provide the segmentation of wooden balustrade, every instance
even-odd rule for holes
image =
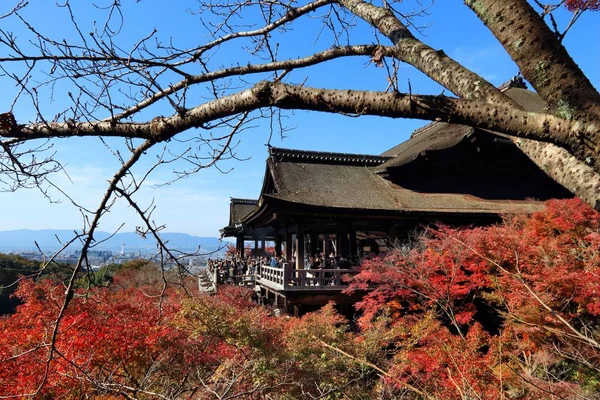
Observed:
[[[266,266],[261,266],[257,274],[257,283],[279,290],[287,290],[316,288],[327,289],[337,289],[348,286],[342,279],[343,276],[349,274],[355,274],[356,270],[344,269],[290,269],[287,263],[281,268]]]
[[[343,275],[356,273],[355,271],[347,269],[312,269],[308,270],[304,269],[294,269],[290,271],[292,277],[289,281],[288,285],[293,287],[298,286],[302,287],[309,286],[347,286],[347,283],[342,280]]]
[[[351,275],[357,272],[353,269],[296,269],[290,268],[291,264],[285,263],[282,267],[260,266],[255,274],[237,275],[229,277],[223,282],[219,276],[219,272],[208,267],[206,271],[207,277],[213,284],[215,288],[220,283],[248,286],[261,285],[277,290],[339,290],[349,285],[342,279],[346,275]]]
[[[206,271],[206,275],[207,279],[211,282],[213,290],[216,291],[219,282],[218,277],[218,271],[216,271],[212,268],[207,266]]]
[[[273,287],[277,289],[283,289],[287,284],[286,268],[279,268],[267,266],[261,266],[257,272],[258,283],[264,283],[268,286]]]
[[[225,282],[228,283],[238,286],[254,286],[255,284],[255,275],[253,274],[247,274],[243,275],[236,275],[228,277]]]
[[[212,268],[208,267],[206,271],[207,278],[212,282],[215,288],[218,284],[222,283],[231,284],[239,286],[255,286],[255,274],[251,274],[237,275],[230,276],[224,279],[219,273],[218,271]]]

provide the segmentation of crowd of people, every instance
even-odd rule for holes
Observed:
[[[260,257],[256,256],[242,257],[235,255],[219,259],[209,259],[207,262],[207,267],[211,273],[218,273],[220,280],[224,282],[235,276],[254,275],[259,269],[261,265],[270,265],[271,261],[271,258],[267,256],[262,256]]]
[[[208,269],[214,274],[216,273],[220,282],[226,282],[233,279],[248,276],[253,276],[259,271],[262,266],[267,266],[277,268],[282,268],[284,263],[288,262],[283,256],[271,256],[267,255],[259,256],[253,256],[251,255],[244,257],[235,254],[233,255],[228,255],[224,258],[216,259],[209,259],[207,262]],[[328,256],[322,253],[310,256],[307,256],[304,261],[304,269],[318,270],[329,269],[347,269],[354,265],[358,265],[358,260],[332,254]],[[295,268],[295,253],[290,262]]]

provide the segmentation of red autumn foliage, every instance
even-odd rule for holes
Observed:
[[[0,318],[0,396],[81,397],[192,398],[391,398],[486,399],[596,398],[600,392],[600,323],[600,214],[577,200],[549,202],[546,211],[529,216],[513,216],[498,226],[470,229],[439,228],[420,238],[412,250],[393,252],[386,257],[365,262],[350,290],[369,289],[359,307],[362,312],[358,327],[350,325],[331,305],[301,318],[275,318],[267,308],[256,305],[249,290],[238,287],[220,287],[216,295],[201,295],[169,285],[163,293],[163,273],[138,262],[125,266],[113,277],[111,286],[78,290],[59,326],[54,352],[50,346],[54,323],[64,298],[64,285],[49,279],[22,282],[16,294],[24,301],[14,314]]]
[[[573,398],[598,389],[598,381],[594,377],[600,366],[600,336],[597,330],[600,302],[600,214],[576,199],[549,202],[546,211],[530,216],[509,217],[502,225],[472,229],[454,229],[442,227],[421,238],[417,246],[407,253],[397,251],[384,258],[366,262],[352,286],[352,290],[374,288],[358,306],[364,313],[359,321],[364,333],[375,330],[390,338],[388,344],[392,350],[387,365],[395,381],[387,382],[398,389],[398,382],[407,382],[436,397],[452,399],[468,397],[499,398],[509,392],[520,392],[516,398],[531,399],[553,397]],[[382,318],[386,321],[385,328],[379,322]]]
[[[225,256],[228,257],[232,257],[236,255],[237,254],[237,250],[235,245],[231,243],[230,243],[226,245],[226,249]]]
[[[54,348],[51,353],[51,337],[55,321],[64,300],[64,285],[46,278],[38,283],[28,280],[21,283],[17,292],[23,303],[14,314],[0,318],[0,396],[55,398],[112,397],[146,398],[167,397],[214,398],[214,393],[235,398],[262,398],[269,393],[297,398],[309,393],[314,397],[339,385],[365,393],[364,384],[356,378],[364,375],[361,365],[341,357],[326,357],[320,339],[333,343],[352,342],[350,333],[346,333],[345,320],[336,315],[332,306],[301,319],[289,320],[272,316],[269,309],[257,305],[252,298],[252,291],[241,287],[223,287],[214,295],[189,294],[169,285],[162,297],[158,296],[162,288],[160,272],[138,262],[125,267],[115,275],[111,286],[77,291],[60,324]]]
[[[50,347],[54,323],[64,298],[64,287],[48,279],[35,283],[29,280],[21,283],[16,294],[24,301],[14,315],[0,319],[0,330],[4,333],[0,338],[0,387],[4,388],[2,395],[18,395],[37,393],[39,397],[81,396],[85,394],[142,380],[149,369],[153,371],[153,380],[176,382],[190,372],[190,366],[204,358],[202,352],[194,351],[199,346],[167,323],[180,307],[179,301],[174,301],[175,293],[167,293],[162,302],[162,313],[158,312],[158,299],[149,297],[137,288],[118,289],[98,288],[89,292],[79,291],[67,309],[57,334],[55,349],[51,354]]]
[[[566,0],[565,7],[570,11],[574,12],[578,10],[583,10],[598,11],[600,8],[600,0]]]

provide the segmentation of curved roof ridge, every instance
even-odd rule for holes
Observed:
[[[523,77],[519,74],[510,79],[510,80],[503,83],[497,87],[499,90],[503,92],[511,88],[513,88],[528,89],[527,85]]]
[[[437,121],[433,121],[421,127],[414,129],[412,133],[411,134],[409,139],[414,137],[432,128],[441,123],[442,122]]]
[[[230,204],[241,204],[252,205],[256,205],[258,201],[257,199],[251,199],[235,198],[231,197],[230,200]]]
[[[377,165],[382,164],[392,158],[388,156],[366,154],[344,153],[304,150],[289,149],[273,147],[269,147],[269,148],[269,156],[276,161],[284,161],[293,160],[307,162],[323,162],[347,164],[366,164]]]

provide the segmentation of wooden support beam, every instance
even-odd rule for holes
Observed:
[[[340,256],[343,254],[342,249],[343,234],[339,232],[335,234],[335,256],[339,257]]]
[[[305,246],[304,232],[300,229],[298,229],[296,233],[296,269],[304,269]]]
[[[350,243],[349,241],[347,232],[342,232],[338,235],[340,235],[341,243],[340,251],[342,256],[347,257],[351,254],[350,247]]]
[[[318,245],[319,235],[314,233],[310,234],[310,256],[315,256],[318,250]]]
[[[285,237],[286,238],[285,243],[285,257],[286,261],[291,262],[293,254],[292,247],[292,242],[293,236],[291,232],[286,232]]]
[[[330,235],[328,234],[324,234],[323,248],[323,252],[325,257],[329,257],[329,256],[331,252],[331,246]]]
[[[239,255],[243,256],[244,241],[243,236],[237,236],[236,239],[236,251]]]
[[[281,235],[278,233],[276,233],[275,236],[275,254],[277,257],[281,257],[282,253],[282,244]]]

